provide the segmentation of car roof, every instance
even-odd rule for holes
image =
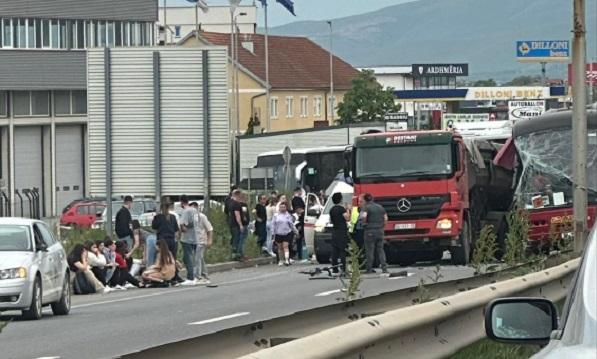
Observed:
[[[39,220],[26,218],[12,217],[1,217],[0,220],[0,225],[31,225],[31,224],[40,222]]]

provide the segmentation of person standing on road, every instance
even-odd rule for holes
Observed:
[[[266,233],[267,242],[266,244],[268,252],[274,258],[276,255],[273,250],[274,241],[272,229],[271,224],[272,226],[272,221],[276,211],[277,203],[277,195],[272,195],[266,208],[267,221],[266,223],[267,235]]]
[[[165,241],[174,259],[176,259],[178,246],[177,244],[176,237],[179,228],[176,217],[170,212],[170,203],[164,201],[160,206],[161,213],[157,214],[152,221],[152,227],[156,232],[157,239]],[[184,282],[178,275],[178,270],[173,280],[177,282]]]
[[[133,198],[129,195],[124,197],[124,202],[122,207],[117,213],[115,219],[115,230],[118,240],[126,242],[129,248],[133,248],[132,217],[130,211],[133,202]]]
[[[383,243],[384,232],[384,228],[388,221],[388,217],[384,208],[380,205],[374,202],[374,199],[372,195],[368,193],[362,196],[365,204],[363,212],[364,241],[367,259],[366,262],[367,273],[375,273],[373,266],[376,254],[382,269],[383,273],[387,273],[387,266]]]
[[[259,201],[256,206],[254,210],[255,218],[255,231],[258,238],[258,244],[261,248],[262,253],[268,253],[267,240],[267,208],[266,210],[267,202],[267,197],[263,194],[259,196]]]
[[[294,225],[294,217],[287,211],[287,203],[283,202],[278,204],[279,212],[272,218],[272,230],[278,249],[279,262],[278,263],[279,266],[286,265],[286,266],[290,265],[290,256],[289,245],[293,236],[299,232]]]
[[[189,200],[186,195],[182,195],[180,198],[181,205],[183,210],[180,220],[180,230],[182,234],[180,242],[181,242],[183,250],[183,261],[187,270],[187,279],[180,284],[183,286],[195,285],[194,274],[195,276],[195,262],[197,247],[197,243],[196,226],[198,225],[199,217],[198,211],[196,209],[189,205]]]
[[[206,250],[213,244],[213,227],[206,215],[198,211],[198,221],[195,228],[197,240],[197,247],[195,261],[195,283],[201,285],[206,285],[211,283],[209,279],[205,257]],[[198,204],[194,202],[190,204],[196,209],[198,209]]]
[[[233,192],[233,201],[230,205],[230,228],[233,238],[233,259],[239,261],[244,261],[244,243],[248,234],[249,214],[249,208],[243,200],[243,193],[238,189]]]
[[[238,185],[231,185],[229,195],[225,198],[224,203],[224,212],[226,216],[227,223],[231,223],[232,219],[231,217],[230,206],[233,204],[234,200],[234,191],[238,190]],[[230,242],[231,246],[233,245],[234,241],[234,235],[231,230],[231,235]]]
[[[334,205],[330,211],[330,219],[333,226],[332,233],[332,251],[331,258],[334,273],[338,273],[338,262],[340,259],[341,265],[341,269],[344,274],[346,271],[346,252],[349,240],[348,235],[348,226],[347,224],[350,220],[350,212],[341,203],[343,199],[342,194],[337,192],[332,195],[332,201]]]
[[[297,228],[299,232],[296,238],[296,257],[299,261],[307,258],[303,258],[304,232],[304,226],[305,210],[306,206],[302,196],[304,191],[298,186],[294,191],[294,195],[292,199],[292,209],[298,218],[298,224]]]
[[[155,262],[157,250],[156,249],[156,244],[157,240],[155,234],[146,230],[142,228],[138,220],[133,220],[132,223],[134,240],[135,246],[142,247],[143,249],[143,262],[146,266],[150,266]]]

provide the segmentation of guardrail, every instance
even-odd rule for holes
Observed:
[[[401,308],[412,306],[421,294],[417,292],[417,287],[413,287],[385,293],[348,302],[342,302],[297,312],[286,316],[274,318],[232,328],[199,337],[166,344],[157,344],[152,347],[122,356],[124,358],[187,358],[191,357],[220,358],[231,358],[245,355],[297,339],[306,337],[325,330]],[[425,286],[426,297],[439,298],[471,290],[506,279],[515,278],[522,265],[463,279],[432,283]],[[551,266],[561,263],[560,256],[549,257],[546,265]]]
[[[484,324],[484,306],[495,298],[514,296],[534,296],[543,297],[556,301],[563,299],[567,292],[567,288],[581,259],[575,259],[556,267],[468,291],[419,305],[396,310],[329,329],[320,333],[247,355],[243,359],[306,358],[310,359],[346,357],[361,358],[440,358],[448,356],[469,345],[485,337]]]

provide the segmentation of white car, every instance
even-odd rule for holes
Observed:
[[[54,237],[47,225],[42,221],[18,218],[0,218],[0,312],[7,311],[20,310],[25,318],[34,320],[42,318],[42,306],[50,305],[55,315],[68,315],[71,306],[70,277],[65,250],[62,246]]]
[[[485,329],[488,337],[499,342],[521,344],[547,345],[532,358],[567,359],[571,358],[580,359],[593,359],[597,357],[597,281],[595,277],[597,270],[597,224],[588,239],[589,243],[585,250],[581,265],[571,284],[561,318],[558,321],[558,314],[555,305],[547,299],[539,298],[507,298],[495,300],[488,304],[486,311]]]

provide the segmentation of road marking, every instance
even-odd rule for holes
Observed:
[[[109,300],[95,302],[76,305],[72,305],[71,309],[76,309],[90,307],[98,305],[111,304],[115,303],[126,302],[134,300],[147,298],[154,297],[193,290],[201,288],[197,286],[193,287],[179,289],[165,288],[166,290],[161,291],[149,294],[140,295],[136,296]],[[251,278],[237,280],[219,283],[217,284],[221,287],[227,285],[242,283],[246,283],[247,281],[264,279],[266,278],[279,276],[287,273],[285,272],[280,272],[278,273],[270,273],[263,275]]]
[[[62,357],[56,356],[54,357],[40,357],[35,359],[59,359]]]
[[[251,313],[249,312],[239,312],[241,313],[237,313],[225,316],[214,318],[196,322],[190,323],[187,324],[189,325],[200,325],[212,323],[216,322],[235,318],[249,315]]]
[[[317,297],[322,297],[331,295],[336,293],[340,293],[341,291],[341,289],[335,289],[337,290],[333,290],[322,292],[314,295]]]
[[[408,272],[406,276],[392,277],[387,278],[390,280],[402,279],[416,275],[414,274],[416,273]]]

